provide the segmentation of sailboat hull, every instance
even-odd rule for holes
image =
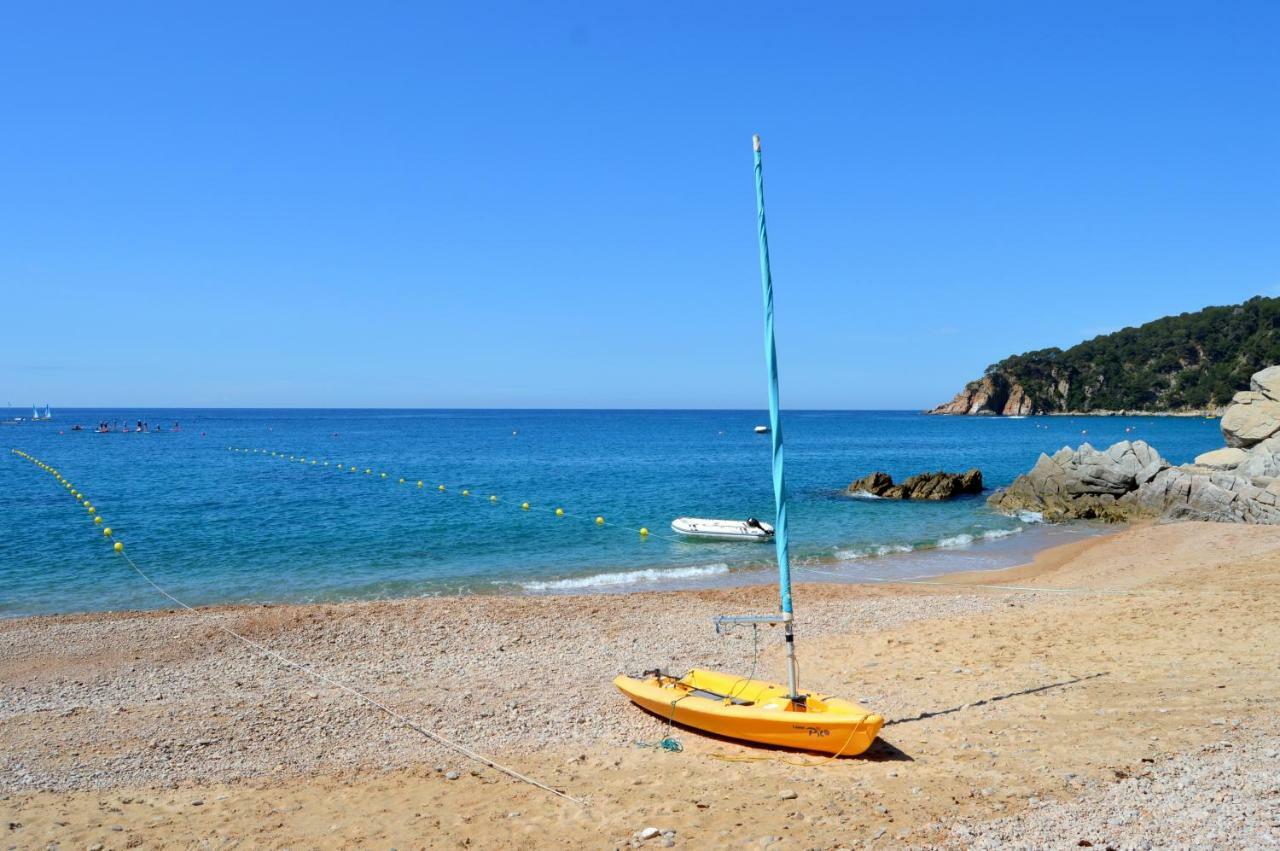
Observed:
[[[883,718],[852,702],[815,693],[807,693],[803,709],[790,701],[784,685],[695,668],[681,678],[655,674],[640,677],[618,676],[613,683],[636,704],[675,723],[715,735],[765,745],[844,756],[860,755],[870,747],[882,726]]]

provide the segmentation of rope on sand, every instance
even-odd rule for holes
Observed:
[[[190,612],[209,625],[282,664],[341,690],[379,710],[402,725],[432,741],[521,782],[531,785],[566,800],[586,807],[586,802],[499,763],[465,746],[427,728],[372,697],[327,675],[242,635],[211,618],[168,592],[143,571],[125,550],[121,542],[115,541],[113,549],[138,575],[157,592],[180,607]],[[13,449],[13,453],[31,462],[62,482],[66,481],[54,468],[25,453]],[[82,495],[66,482],[67,489],[72,491],[79,502]],[[111,539],[110,529],[104,529],[105,538]]]
[[[503,773],[517,780],[544,790],[556,796],[585,806],[585,802],[497,762],[463,745],[426,728],[370,696],[304,664],[295,661],[212,620],[194,608],[175,597],[152,580],[133,560],[124,550],[117,552],[140,577],[166,598],[200,618],[213,627],[286,666],[340,689],[376,708],[401,724],[425,737],[466,757]]]

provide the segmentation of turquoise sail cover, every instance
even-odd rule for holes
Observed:
[[[769,410],[772,450],[772,471],[776,513],[775,534],[782,612],[792,614],[792,605],[788,537],[787,507],[784,462],[783,435],[779,412],[779,393],[776,348],[774,336],[774,305],[765,212],[761,144],[757,135],[754,139],[754,171],[758,221],[759,257],[764,306],[765,352],[769,390]]]

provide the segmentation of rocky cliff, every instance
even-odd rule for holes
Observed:
[[[1012,356],[988,367],[983,377],[967,384],[953,399],[928,412],[933,414],[1008,415],[1067,413],[1164,412],[1216,411],[1231,402],[1236,389],[1244,385],[1251,374],[1271,363],[1280,362],[1280,298],[1257,297],[1239,305],[1206,308],[1094,338],[1067,349],[1050,348]]]
[[[995,373],[984,376],[981,380],[971,382],[950,401],[931,410],[929,414],[975,415],[1026,415],[1040,413],[1022,386],[1015,380],[1010,380],[1006,375]]]
[[[1004,512],[1039,511],[1048,521],[1080,518],[1116,521],[1138,517],[1280,524],[1280,366],[1273,366],[1252,375],[1250,390],[1238,393],[1223,417],[1221,427],[1227,447],[1202,454],[1190,465],[1173,466],[1144,441],[1125,441],[1100,451],[1087,444],[1075,449],[1065,447],[1051,456],[1042,454],[1032,470],[989,498],[990,505]]]

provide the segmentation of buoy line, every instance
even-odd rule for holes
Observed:
[[[139,576],[157,592],[180,607],[192,613],[209,625],[282,664],[341,690],[377,709],[396,721],[431,741],[515,779],[582,806],[588,803],[519,772],[421,725],[374,698],[309,666],[291,659],[276,651],[242,635],[211,618],[168,592],[143,571],[125,550],[123,543],[117,539],[111,548]],[[56,478],[87,510],[97,526],[105,522],[87,497],[75,488],[57,469],[20,450],[12,449],[12,453],[30,462]],[[101,530],[109,541],[115,533],[108,525]]]
[[[396,475],[368,466],[347,465],[320,459],[280,451],[232,446],[227,446],[226,450],[233,453],[256,455],[299,463],[305,466],[323,467],[342,472],[361,473],[378,481],[395,482],[402,485],[411,485],[413,490],[427,490],[439,493],[457,493],[466,498],[478,497],[474,485],[448,485],[443,483],[429,485],[425,479]],[[653,537],[683,544],[684,540],[678,536],[651,531],[647,526],[633,527],[607,520],[603,515],[580,514],[568,512],[562,507],[553,508],[553,515],[558,518],[579,520],[591,523],[598,527],[633,532],[643,540]],[[528,501],[517,502],[501,498],[497,494],[491,493],[486,497],[477,499],[477,503],[515,507],[527,513],[537,508]]]
[[[1007,585],[972,585],[932,580],[897,579],[884,577],[856,577],[797,564],[794,570],[843,579],[853,584],[866,583],[932,585],[948,587],[977,588],[1012,591],[1116,595],[1138,595],[1144,592],[1102,589],[1058,588]],[[360,472],[379,481],[392,481],[392,474],[382,471],[375,472],[373,468],[335,463],[331,467],[329,461],[278,451],[230,446],[226,450],[238,454],[255,454],[310,466],[326,467],[338,471]],[[642,539],[653,537],[684,544],[685,540],[676,536],[652,532],[645,527],[631,527],[605,520],[604,516],[596,515],[593,521],[590,516],[566,512],[562,507],[555,507],[554,512],[555,517],[591,521],[598,527],[609,527],[638,533]],[[414,489],[425,489],[440,493],[459,493],[464,497],[472,497],[474,485],[468,486],[438,484],[432,487],[427,486],[424,480],[400,476],[394,476],[396,483],[414,485]],[[524,512],[533,509],[528,501],[517,504],[490,493],[486,501],[494,505],[516,506]],[[482,505],[485,500],[478,500]]]

